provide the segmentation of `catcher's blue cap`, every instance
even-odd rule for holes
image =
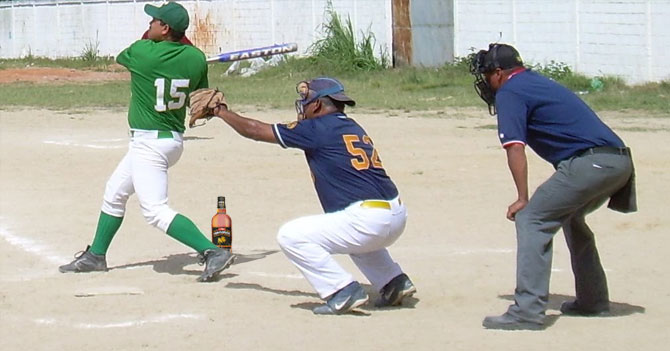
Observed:
[[[317,93],[317,96],[310,96],[310,98],[317,99],[315,98],[327,96],[334,100],[340,101],[350,106],[355,106],[355,101],[346,95],[344,93],[344,87],[342,83],[335,78],[327,77],[320,77],[312,79],[308,83],[309,89]]]

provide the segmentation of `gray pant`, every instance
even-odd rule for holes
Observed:
[[[535,191],[527,206],[516,214],[515,219],[517,234],[517,284],[515,292],[515,304],[509,307],[508,312],[522,319],[541,322],[544,318],[548,297],[552,258],[553,235],[562,227],[571,256],[572,269],[575,277],[576,297],[580,305],[590,309],[608,305],[609,301],[606,277],[600,261],[593,233],[585,222],[585,216],[601,206],[610,196],[624,185],[632,174],[633,166],[631,158],[626,155],[604,154],[591,154],[572,158],[560,162],[555,173]]]

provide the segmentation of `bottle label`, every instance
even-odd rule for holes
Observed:
[[[232,241],[231,228],[229,227],[213,227],[212,230],[212,240],[213,244],[217,245],[218,247],[230,250],[232,245]]]

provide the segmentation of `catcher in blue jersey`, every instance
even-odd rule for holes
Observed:
[[[415,293],[416,289],[408,277],[391,257],[386,248],[396,241],[405,228],[407,215],[405,205],[401,202],[397,188],[386,173],[372,140],[362,127],[344,113],[345,105],[354,106],[356,102],[345,95],[343,86],[337,79],[322,77],[298,83],[297,90],[300,97],[295,103],[299,120],[286,124],[269,124],[241,116],[229,110],[209,94],[194,92],[191,101],[192,106],[202,104],[197,97],[201,95],[210,109],[205,113],[191,116],[191,126],[199,118],[215,115],[221,118],[242,136],[259,141],[279,144],[284,148],[298,148],[304,151],[324,214],[301,217],[290,221],[280,227],[277,237],[278,243],[289,260],[297,267],[326,303],[313,309],[314,314],[344,314],[368,302],[368,295],[358,282],[333,259],[332,254],[348,254],[381,296],[376,302],[377,307],[400,305],[403,299]]]

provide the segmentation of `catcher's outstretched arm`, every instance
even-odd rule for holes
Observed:
[[[257,141],[261,141],[271,143],[278,143],[276,138],[272,130],[272,125],[253,119],[241,116],[234,112],[228,110],[224,107],[215,109],[215,115],[222,119],[234,129],[238,133],[243,136]]]

